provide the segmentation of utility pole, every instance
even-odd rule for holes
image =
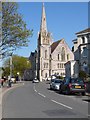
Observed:
[[[10,81],[12,77],[12,54],[11,52],[10,59]]]

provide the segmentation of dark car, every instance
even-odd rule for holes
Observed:
[[[59,90],[60,93],[70,94],[71,93],[82,93],[82,95],[85,95],[86,85],[82,79],[80,78],[65,78],[62,84],[60,85]]]

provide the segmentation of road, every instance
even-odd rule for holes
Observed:
[[[49,90],[49,84],[45,83],[46,82],[38,83],[35,84],[31,82],[25,82],[23,85],[15,89],[13,89],[9,91],[3,96],[2,105],[2,114],[3,118],[87,118],[89,113],[88,112],[88,107],[90,103],[84,100],[89,98],[86,96],[67,95],[63,95],[58,93],[54,91]]]

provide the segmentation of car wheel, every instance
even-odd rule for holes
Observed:
[[[70,89],[68,87],[65,92],[66,95],[69,95],[70,93]]]
[[[52,90],[51,86],[50,85],[50,90]]]
[[[62,94],[62,91],[60,87],[59,89],[59,93]]]
[[[85,96],[85,92],[82,92],[82,95]]]

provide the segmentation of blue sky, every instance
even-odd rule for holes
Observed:
[[[45,5],[46,15],[48,31],[52,33],[53,39],[53,41],[56,41],[61,39],[64,38],[67,43],[68,44],[71,49],[73,45],[72,40],[76,38],[76,37],[75,33],[85,29],[88,27],[88,3],[82,2],[78,3],[80,2],[45,2],[44,5]],[[30,40],[29,45],[27,48],[25,47],[21,49],[19,49],[14,53],[22,56],[29,57],[31,51],[34,51],[37,47],[37,35],[40,30],[41,17],[42,9],[42,3],[40,2],[18,2],[19,7],[18,11],[23,15],[23,19],[26,23],[27,24],[27,28],[32,29],[34,30],[33,35],[29,40]]]

